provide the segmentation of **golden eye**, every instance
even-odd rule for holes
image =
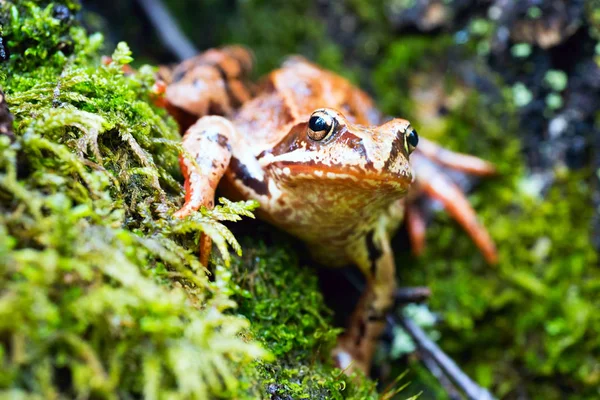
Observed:
[[[404,142],[405,148],[407,153],[410,154],[414,151],[418,144],[419,140],[416,130],[409,126],[404,136]]]
[[[309,137],[313,140],[317,141],[321,141],[329,137],[335,130],[337,124],[335,118],[330,115],[324,111],[318,110],[313,113],[310,118],[308,124],[308,128],[307,133]]]

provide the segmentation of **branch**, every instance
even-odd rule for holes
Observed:
[[[418,354],[422,362],[429,371],[437,380],[444,389],[450,400],[462,400],[462,395],[456,388],[452,382],[432,357],[430,357],[428,353],[424,352]]]
[[[431,295],[431,291],[428,287],[422,286],[416,287],[401,287],[397,288],[394,297],[395,302],[396,306],[406,305],[412,303],[422,303],[429,299]]]
[[[403,317],[399,320],[400,324],[416,343],[420,350],[434,360],[444,373],[448,375],[454,382],[467,396],[471,400],[494,400],[493,396],[485,389],[479,386],[473,381],[457,366],[455,362],[440,349],[425,333],[425,332],[410,319]]]
[[[163,44],[181,61],[198,54],[198,50],[179,27],[177,22],[166,7],[161,0],[138,0],[141,6],[155,28]]]

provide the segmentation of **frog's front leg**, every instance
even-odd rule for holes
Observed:
[[[180,156],[180,166],[185,179],[185,202],[181,209],[174,213],[174,217],[183,218],[203,206],[210,208],[214,207],[215,190],[221,179],[227,170],[232,156],[232,143],[236,136],[236,130],[232,123],[223,117],[215,116],[208,116],[200,119],[186,131],[182,143],[185,152]],[[201,264],[207,265],[211,244],[210,238],[202,233],[200,240]]]
[[[355,248],[355,260],[366,278],[367,285],[352,316],[345,332],[338,340],[338,344],[333,351],[333,356],[338,366],[345,371],[360,370],[368,374],[374,352],[379,338],[385,327],[385,316],[394,303],[395,283],[395,266],[394,259],[387,230],[388,216],[383,216],[376,228],[366,234]]]

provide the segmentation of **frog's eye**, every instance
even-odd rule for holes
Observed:
[[[404,136],[404,142],[405,148],[407,153],[410,154],[414,151],[418,144],[419,140],[416,130],[409,126]]]
[[[336,119],[324,111],[320,110],[314,112],[311,116],[308,123],[308,128],[307,133],[309,137],[313,140],[317,141],[321,141],[329,137],[335,130],[336,126]]]

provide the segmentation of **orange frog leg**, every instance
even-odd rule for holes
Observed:
[[[184,132],[197,118],[207,115],[229,115],[242,104],[252,98],[252,92],[247,78],[252,68],[252,54],[245,48],[238,46],[230,46],[218,49],[211,49],[184,61],[171,70],[164,68],[159,71],[159,78],[168,84],[164,94],[167,109],[177,121]]]
[[[411,156],[411,162],[417,178],[417,187],[428,195],[442,202],[445,208],[468,233],[480,250],[488,263],[493,264],[497,263],[497,253],[495,245],[487,231],[479,221],[473,209],[461,189],[449,179],[443,171],[443,167],[479,176],[487,176],[495,174],[496,170],[493,165],[476,157],[447,150],[425,139],[421,139],[417,150]],[[408,204],[406,218],[407,225],[413,249],[416,254],[420,254],[424,248],[425,234],[425,225],[424,218],[415,206]]]
[[[211,49],[183,62],[172,70],[166,67],[161,68],[154,89],[157,104],[165,107],[178,122],[181,130],[186,132],[182,143],[187,154],[180,155],[180,166],[185,179],[185,205],[173,215],[181,219],[203,206],[211,209],[214,205],[214,197],[216,188],[229,166],[232,154],[231,148],[236,131],[232,124],[225,118],[206,115],[211,114],[229,115],[240,105],[253,97],[246,81],[252,67],[252,54],[245,48],[238,46],[229,46],[221,49]],[[203,265],[207,265],[212,243],[208,236],[202,234],[200,238],[200,260]]]
[[[228,168],[232,155],[231,144],[236,131],[231,122],[220,116],[207,116],[200,119],[186,131],[182,142],[185,153],[180,156],[180,166],[185,179],[185,202],[181,209],[173,214],[178,218],[183,218],[202,207],[213,208],[216,188]],[[204,266],[208,265],[212,242],[208,236],[202,234],[200,238],[200,261]]]

